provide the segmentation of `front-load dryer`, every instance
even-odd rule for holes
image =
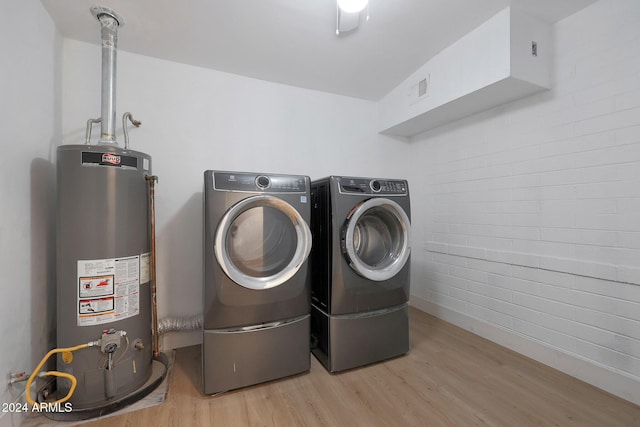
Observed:
[[[331,176],[311,183],[312,212],[311,221],[314,244],[311,254],[311,293],[312,299],[311,322],[312,353],[331,372],[342,371],[404,354],[409,351],[408,324],[408,305],[410,281],[410,201],[407,180],[398,180]]]
[[[310,179],[305,176],[213,171],[205,171],[204,176],[204,311],[202,357],[204,394],[213,394],[309,371],[310,365],[309,340],[310,326],[310,295],[309,272],[307,260],[312,245],[310,229]]]

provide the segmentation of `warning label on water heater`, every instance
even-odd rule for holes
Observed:
[[[140,255],[121,258],[94,260],[77,260],[78,291],[77,296],[78,301],[77,308],[77,326],[84,326],[104,324],[134,316],[139,314],[140,282]],[[148,253],[141,256],[148,258]]]

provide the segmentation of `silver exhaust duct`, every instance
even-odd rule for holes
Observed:
[[[118,28],[124,26],[124,18],[114,11],[102,6],[92,6],[91,13],[99,20],[101,27],[102,61],[101,94],[101,136],[99,141],[99,145],[117,145],[115,134],[116,118],[116,87],[117,43],[117,34]]]

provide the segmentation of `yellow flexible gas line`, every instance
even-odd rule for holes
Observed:
[[[92,343],[85,343],[74,347],[53,349],[47,353],[34,370],[27,381],[26,388],[26,399],[30,406],[36,405],[36,403],[31,396],[31,386],[34,379],[39,373],[42,367],[49,358],[54,354],[65,352],[70,352],[89,347]],[[73,375],[57,371],[48,371],[43,373],[44,376],[54,376],[66,378],[71,381],[71,387],[68,393],[65,397],[50,403],[53,404],[63,403],[70,399],[77,385],[77,380]]]

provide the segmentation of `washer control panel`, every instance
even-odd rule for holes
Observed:
[[[214,172],[213,177],[213,185],[216,190],[251,192],[266,191],[274,193],[291,193],[306,192],[306,177],[302,176],[264,174],[240,172]]]
[[[339,180],[340,193],[351,194],[369,194],[392,195],[406,195],[408,192],[407,180],[397,180],[362,178],[357,178],[341,177]]]

